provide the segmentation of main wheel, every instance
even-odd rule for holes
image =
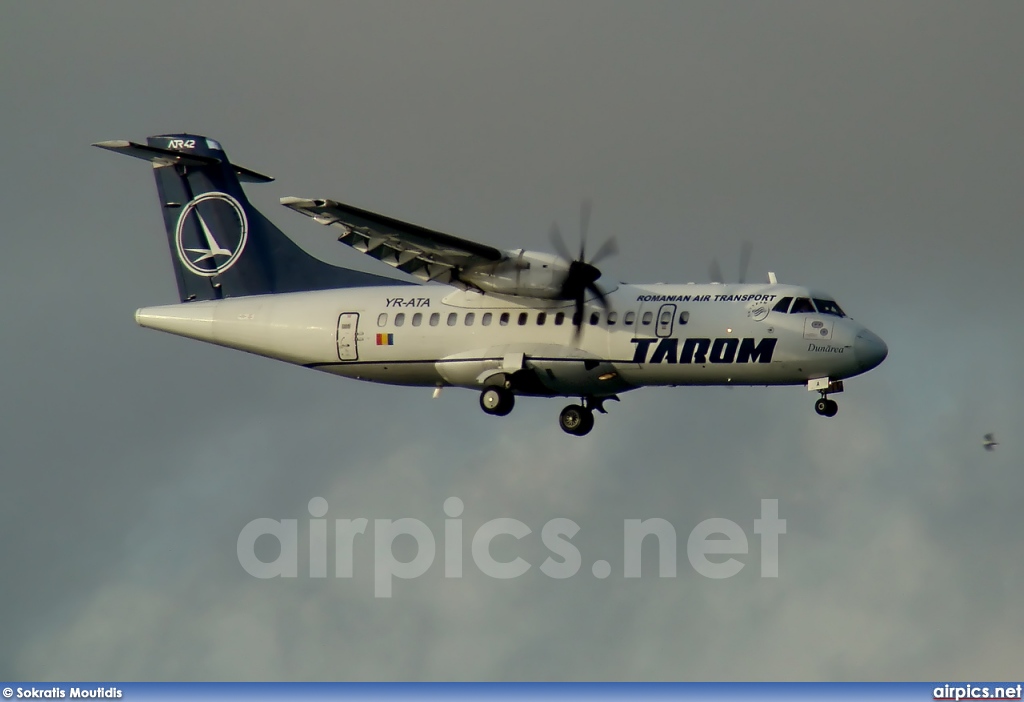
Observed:
[[[831,401],[824,398],[818,399],[815,404],[815,412],[821,416],[829,416],[828,413],[830,406]]]
[[[832,417],[836,415],[838,411],[838,405],[836,401],[832,400],[827,400],[828,406],[825,416]]]
[[[493,415],[500,416],[504,416],[510,413],[514,406],[514,395],[503,387],[495,386],[486,387],[481,393],[480,398],[480,405],[484,412]]]
[[[594,417],[592,412],[588,409],[579,405],[569,405],[562,410],[559,417],[559,424],[563,431],[571,435],[580,436],[585,435],[591,431],[594,425]]]
[[[595,424],[595,418],[592,410],[586,408],[584,416],[584,424],[578,431],[577,435],[582,436],[589,434]]]

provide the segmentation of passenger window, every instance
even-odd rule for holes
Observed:
[[[377,323],[378,327],[382,327],[386,326],[388,317],[387,313],[380,313],[377,319]]]
[[[518,318],[518,324],[521,326],[526,325],[528,320],[528,312],[521,312]]]
[[[679,320],[679,324],[687,324],[689,319],[689,311],[684,311],[680,313]]]
[[[545,324],[547,315],[543,312],[539,312],[537,318],[537,325],[543,325]]]
[[[832,315],[840,317],[844,317],[845,315],[835,301],[814,298],[814,302],[817,307],[818,312],[824,314]]]
[[[589,321],[590,325],[595,326],[599,323],[600,319],[600,313],[595,312],[590,315]]]
[[[561,326],[564,322],[565,316],[565,312],[558,312],[555,316],[554,322],[556,326]]]
[[[475,320],[475,313],[467,313],[465,319],[465,326],[472,326]]]
[[[793,298],[790,296],[786,296],[781,299],[777,302],[773,308],[773,311],[783,313],[787,313]]]
[[[422,321],[422,313],[414,313],[412,320],[412,326],[417,327],[421,325]]]
[[[791,314],[806,313],[813,313],[816,311],[812,302],[809,298],[804,298],[800,297],[795,300],[790,312]]]
[[[437,312],[431,314],[429,321],[430,326],[438,326],[440,317],[439,313],[435,313]]]
[[[650,311],[643,313],[642,322],[643,325],[650,325],[653,320],[653,313]]]
[[[397,328],[403,326],[405,319],[405,313],[399,313],[395,315],[394,323]]]
[[[581,323],[582,317],[582,312],[574,312],[572,319],[572,324],[577,327],[579,327]]]
[[[510,314],[506,312],[501,314],[500,319],[500,326],[508,326],[510,318]]]
[[[482,326],[490,326],[492,319],[492,313],[483,313],[482,320]]]
[[[615,325],[617,321],[617,312],[612,311],[607,314],[607,322],[609,326]]]
[[[672,315],[672,311],[666,310],[661,313],[660,318],[659,324],[666,326],[671,324]]]
[[[457,325],[458,314],[453,312],[448,314],[447,321],[447,325],[451,327]]]
[[[631,311],[626,313],[624,320],[624,325],[630,326],[634,324],[635,320],[635,313]]]

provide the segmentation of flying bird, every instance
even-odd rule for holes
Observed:
[[[990,433],[984,434],[984,440],[983,445],[986,451],[991,451],[999,444],[994,439],[994,434]]]

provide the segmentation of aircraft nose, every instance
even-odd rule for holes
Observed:
[[[855,358],[863,373],[876,367],[887,357],[888,349],[884,341],[878,336],[872,332],[865,329],[857,335],[854,344],[854,352]]]

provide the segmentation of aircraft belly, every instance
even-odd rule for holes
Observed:
[[[531,360],[527,363],[535,372],[539,381],[556,395],[573,396],[607,396],[628,390],[633,387],[620,376],[614,364],[607,361],[588,363],[574,361],[551,359]]]
[[[437,372],[434,361],[390,363],[384,362],[337,363],[318,368],[332,374],[354,379],[387,384],[410,386],[435,386],[445,379]]]
[[[512,377],[519,393],[526,394],[549,395],[609,395],[631,388],[629,384],[622,381],[612,363],[580,348],[557,344],[533,343],[515,343],[500,345],[458,353],[440,359],[436,364],[437,372],[447,384],[470,388],[479,388],[499,378]]]
[[[498,358],[479,358],[475,359],[441,359],[434,364],[437,373],[449,385],[464,387],[478,387],[482,385],[481,378],[493,374],[499,374],[501,370],[502,360]]]
[[[768,364],[644,364],[639,366],[631,364],[620,366],[623,379],[627,382],[640,385],[782,385],[802,383],[808,377],[785,364],[775,362]]]

